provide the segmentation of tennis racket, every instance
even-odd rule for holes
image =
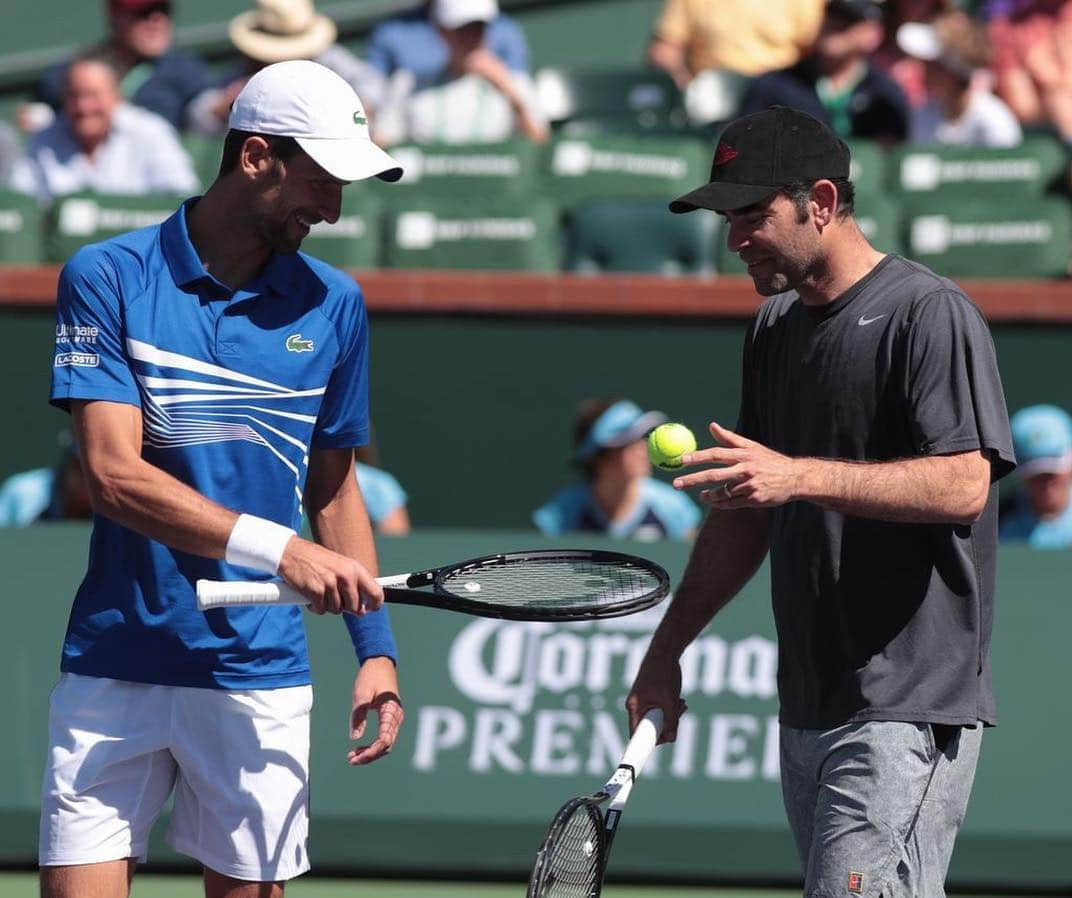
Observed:
[[[528,886],[527,898],[596,898],[600,895],[610,850],[626,803],[636,780],[655,747],[663,720],[662,711],[655,709],[647,713],[638,725],[615,772],[601,790],[592,795],[573,798],[557,812],[539,848]],[[607,802],[606,814],[602,813],[601,806]]]
[[[618,552],[582,550],[538,550],[486,556],[428,570],[379,578],[388,602],[425,606],[488,617],[532,621],[580,620],[620,616],[643,610],[660,602],[669,593],[669,577],[664,569],[651,561]],[[278,581],[229,582],[198,580],[196,597],[201,611],[222,606],[257,604],[308,604],[308,599],[286,584]]]

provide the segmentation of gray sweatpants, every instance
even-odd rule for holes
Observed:
[[[805,898],[843,898],[855,895],[888,898],[941,898],[954,841],[965,814],[974,777],[982,735],[982,725],[971,728],[879,721],[850,724],[830,730],[802,730],[781,726],[781,763],[783,800],[805,872]]]

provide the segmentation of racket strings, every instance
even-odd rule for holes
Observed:
[[[601,888],[604,839],[602,829],[602,820],[599,811],[586,802],[575,807],[565,822],[556,839],[549,847],[544,863],[541,887],[537,893],[540,898],[594,898],[599,895]]]
[[[509,559],[503,562],[464,568],[452,571],[441,581],[441,587],[461,598],[508,606],[589,606],[616,605],[639,600],[660,590],[662,582],[655,573],[639,565],[619,561],[611,562],[588,559],[555,558],[551,559]]]

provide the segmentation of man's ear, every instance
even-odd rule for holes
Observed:
[[[837,187],[832,181],[824,179],[816,182],[812,187],[810,201],[813,205],[813,218],[820,227],[824,227],[833,222],[836,216],[838,201],[838,192]]]
[[[269,142],[259,135],[252,135],[243,142],[239,157],[239,167],[248,177],[256,177],[270,169],[272,159]]]

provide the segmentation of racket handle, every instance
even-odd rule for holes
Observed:
[[[655,708],[648,711],[640,721],[629,742],[621,761],[621,765],[627,765],[633,768],[635,775],[639,775],[655,747],[663,724],[663,710]]]
[[[219,607],[249,605],[309,605],[308,599],[287,584],[275,581],[214,581],[201,579],[196,582],[196,591],[198,608],[203,611]]]

